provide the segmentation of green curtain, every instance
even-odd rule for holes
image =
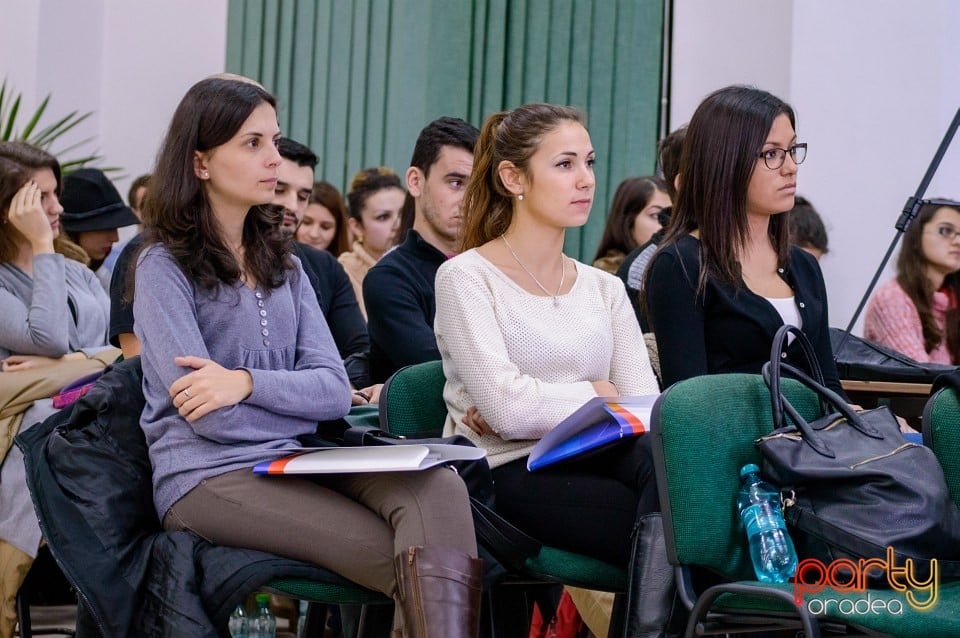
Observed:
[[[602,233],[609,202],[618,183],[626,177],[654,172],[661,86],[664,0],[230,0],[228,21],[227,70],[256,78],[278,96],[280,125],[285,134],[312,147],[321,160],[316,174],[343,189],[356,171],[368,166],[387,165],[402,174],[407,167],[417,134],[426,123],[444,114],[461,117],[480,127],[486,115],[528,102],[541,101],[574,105],[586,111],[592,140],[597,152],[597,191],[591,219],[582,229],[568,230],[566,248],[569,255],[590,262]]]

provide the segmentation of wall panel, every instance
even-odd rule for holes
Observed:
[[[597,194],[591,221],[583,228],[569,231],[566,248],[570,255],[589,261],[602,233],[608,202],[620,179],[653,172],[659,109],[663,0],[612,0],[601,2],[578,2],[574,0],[278,0],[230,0],[227,47],[227,70],[257,78],[278,95],[281,130],[313,148],[320,158],[317,176],[345,189],[354,173],[367,166],[386,165],[403,174],[420,128],[439,115],[459,116],[479,126],[489,113],[536,101],[564,103],[586,110],[597,157]]]

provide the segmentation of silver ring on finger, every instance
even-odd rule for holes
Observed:
[[[182,392],[189,400],[191,397],[191,396],[187,388],[185,388]]]

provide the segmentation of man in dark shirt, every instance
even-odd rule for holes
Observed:
[[[352,384],[358,389],[370,385],[367,357],[369,342],[366,326],[350,281],[342,266],[332,254],[295,241],[293,245],[293,252],[300,260],[318,300],[340,354],[345,361]],[[282,160],[278,170],[278,180],[273,203],[285,209],[281,228],[292,236],[301,222],[312,193],[317,157],[307,146],[285,137],[280,139],[278,147]]]
[[[415,213],[413,224],[402,244],[385,255],[366,275],[363,285],[363,294],[368,316],[368,329],[371,342],[371,369],[374,382],[383,382],[395,371],[407,365],[440,359],[433,327],[435,312],[435,274],[440,265],[456,252],[461,224],[461,204],[473,163],[473,150],[480,132],[475,127],[458,118],[442,117],[429,124],[420,132],[406,176],[408,204],[412,201]]]

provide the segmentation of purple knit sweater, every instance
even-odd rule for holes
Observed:
[[[242,284],[220,285],[213,291],[200,290],[186,276],[161,244],[146,250],[137,264],[134,305],[135,333],[142,345],[143,386],[146,403],[141,419],[153,468],[154,502],[161,519],[172,504],[205,479],[281,456],[280,450],[298,445],[295,436],[315,431],[317,421],[345,416],[351,405],[351,393],[344,367],[309,282],[300,266],[288,273],[286,283],[275,290],[251,289]],[[178,414],[167,389],[180,377],[193,370],[174,365],[174,357],[183,355],[208,358],[228,369],[244,368],[253,376],[253,391],[247,399],[233,406],[216,410],[191,424]]]

